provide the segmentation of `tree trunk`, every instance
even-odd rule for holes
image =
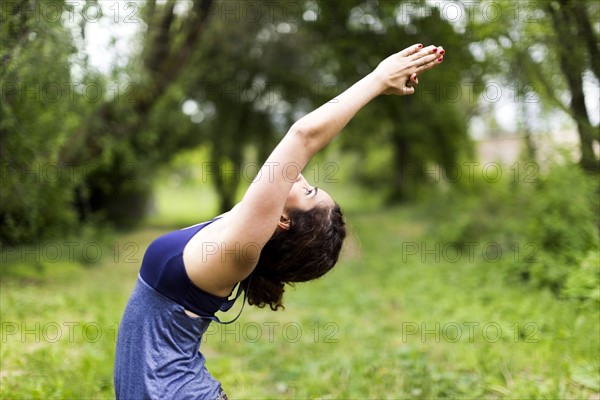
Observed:
[[[148,2],[147,15],[148,28],[150,33],[144,44],[146,51],[143,64],[151,79],[145,83],[137,82],[130,101],[123,103],[110,100],[100,105],[61,150],[59,158],[61,165],[84,165],[100,158],[105,150],[105,137],[112,137],[130,145],[134,135],[144,130],[153,107],[188,64],[192,53],[204,30],[212,0],[203,0],[194,3],[192,8],[184,19],[177,20],[175,12],[175,2],[170,2],[165,5],[160,16],[156,11],[155,1]],[[87,199],[80,195],[76,204],[79,210],[79,217],[83,220],[89,216],[89,211],[104,210],[108,218],[118,226],[132,226],[131,219],[142,219],[150,194],[148,182],[153,171],[147,171],[143,183],[138,176],[134,181],[123,179],[114,179],[114,172],[119,170],[120,158],[113,156],[107,166],[105,162],[98,162],[99,168],[91,172],[80,188],[76,188],[79,194],[90,193]],[[130,218],[120,213],[118,204],[131,204],[136,213]],[[183,32],[181,43],[177,44],[177,38]],[[177,30],[172,28],[177,22],[181,23]]]
[[[562,0],[556,7],[551,3],[547,5],[547,9],[552,18],[553,24],[558,40],[559,47],[560,67],[566,78],[571,95],[570,109],[571,115],[576,123],[580,139],[580,146],[581,154],[580,165],[586,172],[595,173],[600,171],[600,166],[593,150],[594,130],[589,118],[585,103],[585,97],[583,89],[583,55],[579,54],[576,44],[580,36],[578,33],[577,18],[573,3]]]
[[[398,203],[406,201],[410,196],[410,189],[413,185],[415,176],[419,173],[417,166],[413,163],[409,162],[409,144],[407,139],[399,135],[394,135],[391,141],[393,147],[394,157],[393,162],[394,168],[392,180],[392,188],[388,199],[389,203]]]

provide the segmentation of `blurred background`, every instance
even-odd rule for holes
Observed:
[[[344,210],[350,232],[339,267],[323,279],[287,290],[285,313],[249,308],[232,328],[211,327],[202,345],[210,369],[232,398],[600,398],[600,268],[598,207],[600,136],[600,4],[594,1],[208,1],[60,1],[9,0],[1,2],[0,81],[1,96],[0,143],[1,346],[0,393],[3,398],[113,398],[112,367],[116,331],[147,245],[160,234],[209,219],[238,202],[264,160],[294,121],[329,100],[375,68],[382,59],[414,43],[442,45],[446,51],[443,65],[423,74],[414,96],[382,96],[371,102],[303,172],[308,181],[329,191]]]

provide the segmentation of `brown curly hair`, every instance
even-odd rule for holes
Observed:
[[[247,294],[248,303],[262,308],[268,304],[273,311],[283,307],[282,302],[285,283],[303,282],[319,278],[327,272],[337,263],[343,242],[346,236],[345,222],[339,205],[336,203],[332,208],[317,206],[307,211],[296,209],[289,210],[290,226],[288,230],[278,230],[262,249],[257,265],[251,275],[243,282],[245,288],[250,283]]]

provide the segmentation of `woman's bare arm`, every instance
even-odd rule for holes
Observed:
[[[336,136],[357,112],[374,98],[381,94],[395,94],[402,95],[414,93],[414,88],[408,83],[417,84],[416,75],[440,63],[442,58],[439,54],[441,47],[414,45],[383,60],[374,71],[357,82],[337,97],[298,120],[290,129],[270,155],[249,187],[240,203],[226,217],[221,229],[214,238],[216,242],[227,244],[228,248],[248,249],[250,245],[261,249],[275,232],[289,192],[301,171],[315,154],[333,140]],[[257,260],[247,256],[254,252],[241,252],[238,257],[230,257],[232,262],[219,263],[219,271],[215,271],[215,278],[226,286],[231,285],[242,280],[252,272]],[[212,267],[203,265],[203,277],[207,279]]]

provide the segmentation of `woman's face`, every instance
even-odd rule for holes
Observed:
[[[285,210],[294,209],[309,210],[319,204],[329,207],[333,207],[335,203],[329,194],[323,190],[310,185],[302,175],[299,176],[289,193],[284,206]]]

